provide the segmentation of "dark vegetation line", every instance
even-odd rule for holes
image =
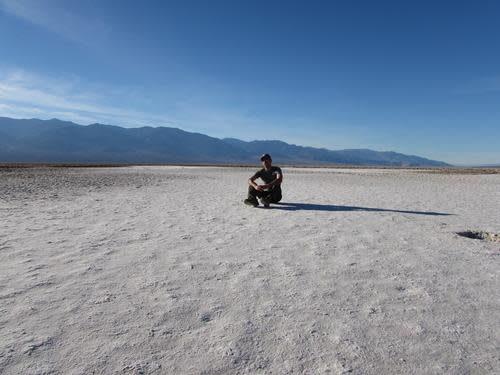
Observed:
[[[343,164],[339,165],[332,164],[328,165],[323,164],[319,165],[290,165],[281,163],[281,167],[290,168],[321,169],[362,169],[385,170],[407,170],[425,173],[446,174],[500,174],[500,167],[428,167],[394,166],[360,165],[347,165]],[[14,169],[45,168],[116,168],[136,166],[163,166],[210,167],[233,168],[244,168],[255,167],[257,164],[215,164],[209,163],[205,164],[197,163],[132,163],[128,164],[114,163],[107,164],[107,163],[0,163],[0,170]]]

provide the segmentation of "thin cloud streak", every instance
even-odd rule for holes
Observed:
[[[109,33],[110,28],[107,24],[99,20],[96,15],[91,20],[85,19],[75,14],[64,7],[64,2],[25,0],[0,0],[0,10],[13,15],[26,21],[55,33],[74,42],[92,46],[97,36],[101,38]]]
[[[50,118],[56,117],[85,123],[102,122],[124,126],[150,126],[175,125],[175,121],[164,115],[156,115],[134,110],[127,109],[115,106],[98,104],[95,102],[102,100],[104,96],[108,98],[113,96],[99,94],[83,89],[76,79],[63,80],[47,78],[31,74],[20,70],[17,70],[0,78],[0,110],[5,116],[6,112],[11,116],[19,118],[28,116]]]
[[[495,76],[493,77],[488,77],[476,80],[460,88],[454,90],[452,93],[456,95],[478,95],[483,94],[500,92],[500,76]]]

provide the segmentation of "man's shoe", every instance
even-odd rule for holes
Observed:
[[[244,202],[245,204],[250,206],[257,207],[259,204],[257,200],[255,199],[250,199],[248,198],[244,200]]]
[[[260,197],[260,201],[263,206],[267,208],[270,206],[270,198],[266,197],[262,197],[261,199]]]

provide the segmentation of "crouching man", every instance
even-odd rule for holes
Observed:
[[[282,172],[280,168],[272,165],[272,157],[268,154],[263,154],[260,159],[264,168],[255,173],[248,181],[249,186],[248,191],[248,197],[244,201],[245,204],[256,207],[259,205],[257,198],[259,198],[264,207],[269,207],[270,203],[276,203],[280,201],[282,197],[281,185],[283,178]],[[265,183],[260,185],[255,182],[255,181],[260,178]]]

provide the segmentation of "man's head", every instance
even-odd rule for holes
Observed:
[[[270,169],[272,164],[272,159],[270,155],[266,153],[261,156],[260,159],[262,163],[262,164],[266,170]]]

